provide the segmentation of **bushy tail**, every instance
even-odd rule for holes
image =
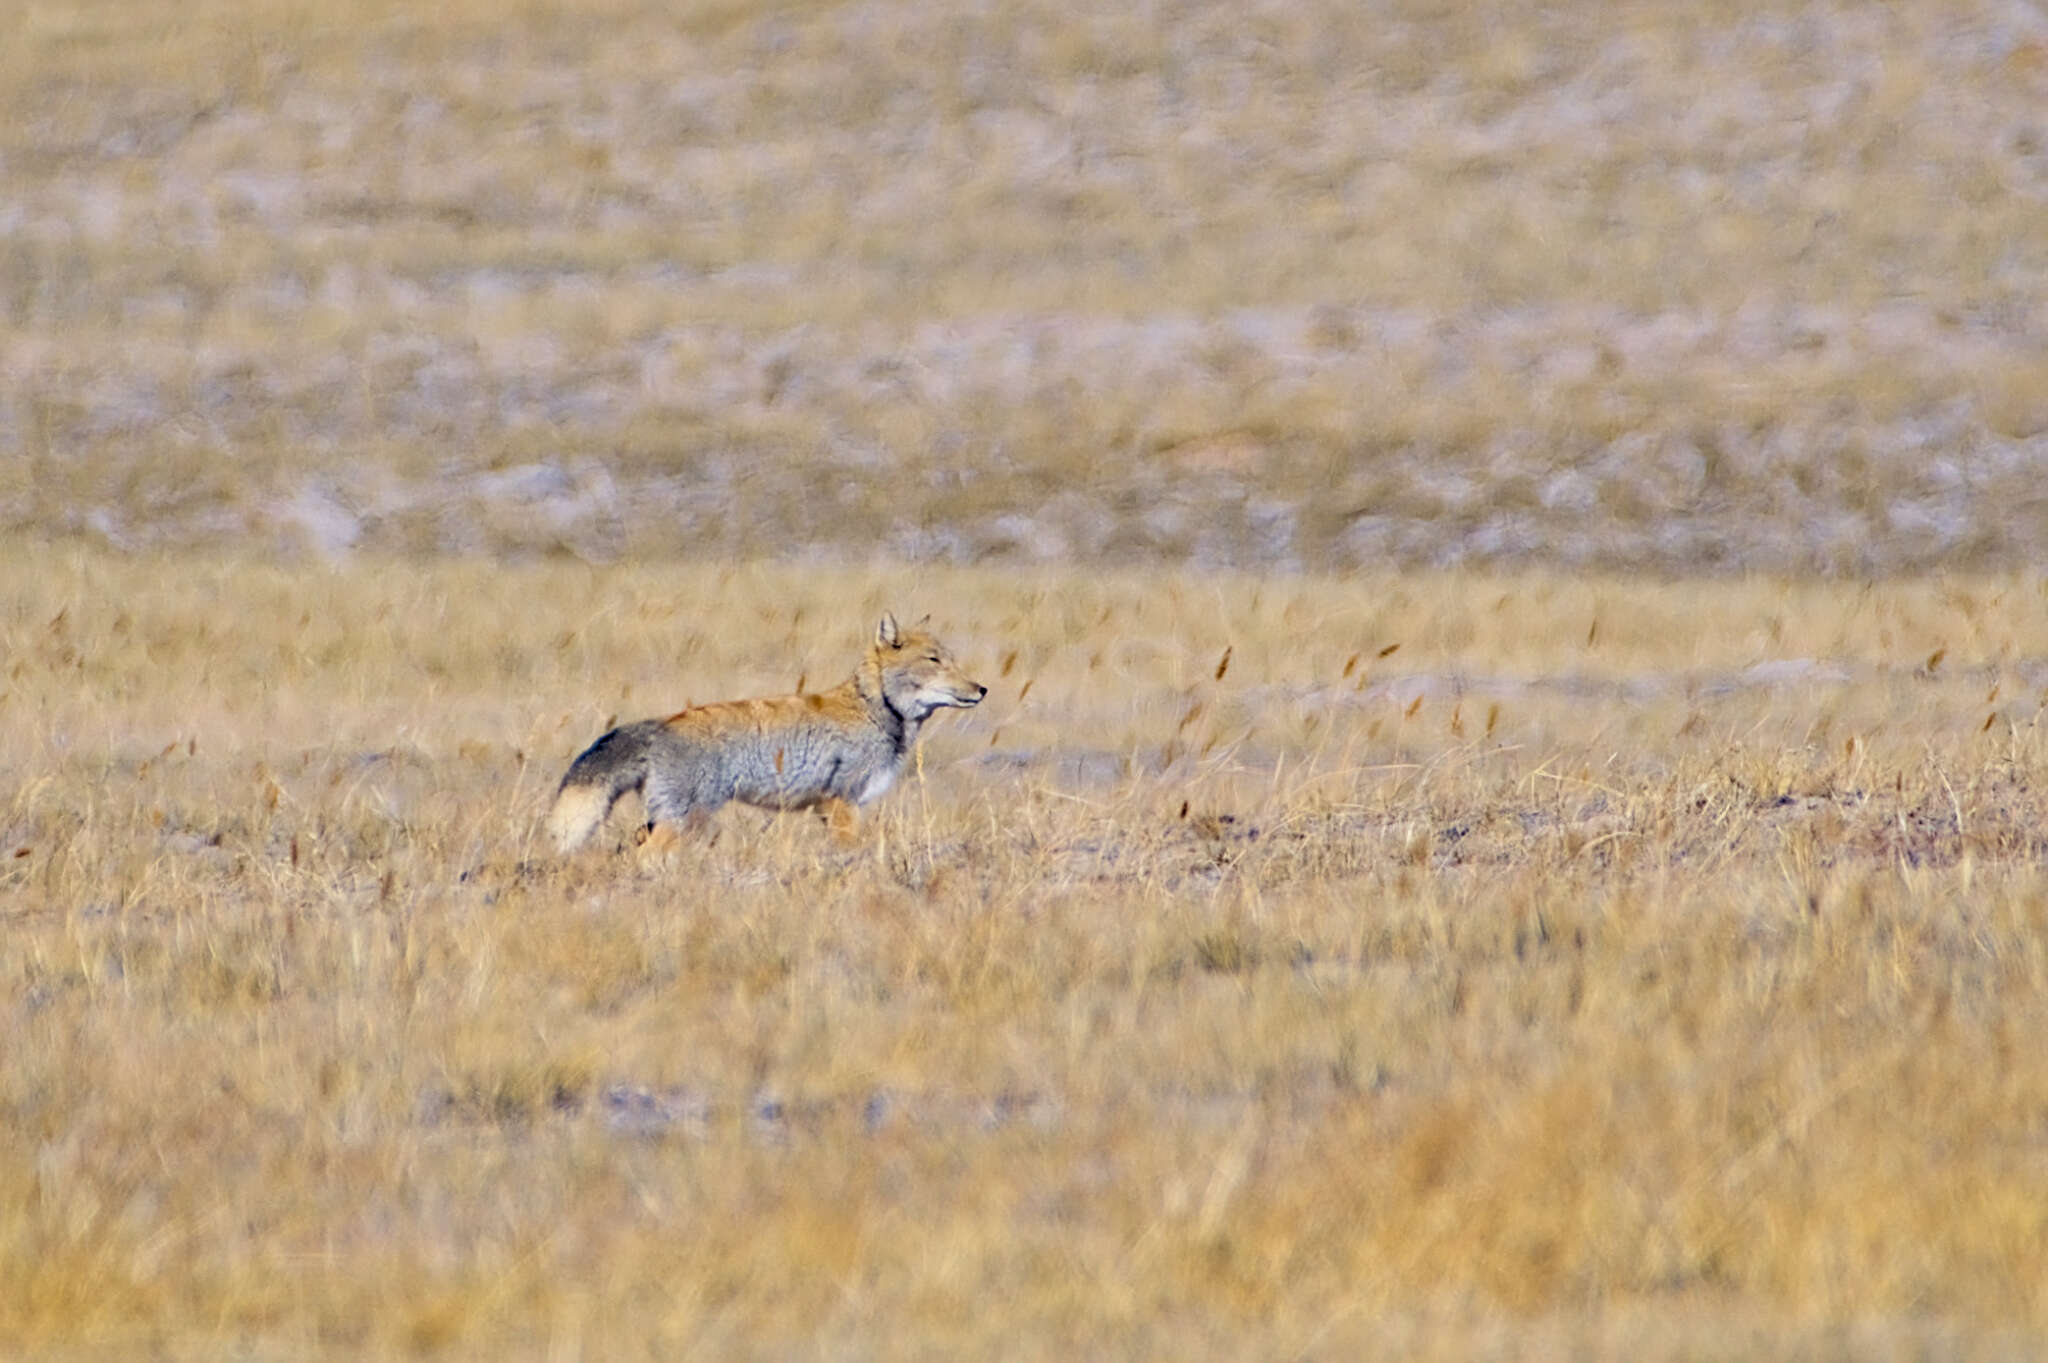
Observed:
[[[606,733],[574,760],[564,777],[547,818],[547,826],[561,852],[567,853],[582,845],[600,825],[617,799],[627,791],[641,789],[648,773],[650,744],[660,722],[650,721],[619,727]]]

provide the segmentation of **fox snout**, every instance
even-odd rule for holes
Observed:
[[[969,681],[961,681],[928,688],[923,691],[924,704],[935,707],[970,708],[979,704],[986,695],[988,687]]]

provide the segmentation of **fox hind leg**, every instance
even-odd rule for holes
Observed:
[[[636,851],[636,859],[642,866],[665,860],[670,854],[679,848],[682,840],[676,824],[670,823],[655,823],[647,826],[640,834]]]
[[[686,839],[703,834],[711,825],[710,812],[700,808],[692,810],[679,818],[653,820],[640,832],[636,854],[637,861],[644,866],[664,861],[683,846]]]
[[[700,834],[709,826],[712,813],[720,802],[703,798],[703,792],[693,790],[687,781],[665,777],[658,771],[650,775],[645,793],[648,824],[639,844],[639,859],[643,864],[664,857],[680,846],[685,836]]]

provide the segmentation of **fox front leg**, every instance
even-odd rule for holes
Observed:
[[[858,807],[849,801],[834,798],[823,801],[819,808],[820,815],[836,841],[843,846],[853,846],[858,840],[861,817]]]

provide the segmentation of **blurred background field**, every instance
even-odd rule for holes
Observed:
[[[214,542],[317,551],[785,556],[1306,569],[1465,564],[1860,573],[2015,568],[2047,554],[2048,19],[2027,3],[1522,5],[1388,4],[720,4],[28,0],[0,54],[0,525],[136,549]]]
[[[0,1352],[35,1358],[800,1357],[2037,1358],[2048,1348],[2048,741],[2048,482],[2048,19],[2029,5],[922,4],[26,1],[0,24]],[[881,611],[928,612],[991,698],[934,726],[922,764],[848,851],[803,820],[735,810],[666,872],[635,867],[627,811],[586,858],[545,856],[535,822],[566,760],[614,719],[841,677]]]

